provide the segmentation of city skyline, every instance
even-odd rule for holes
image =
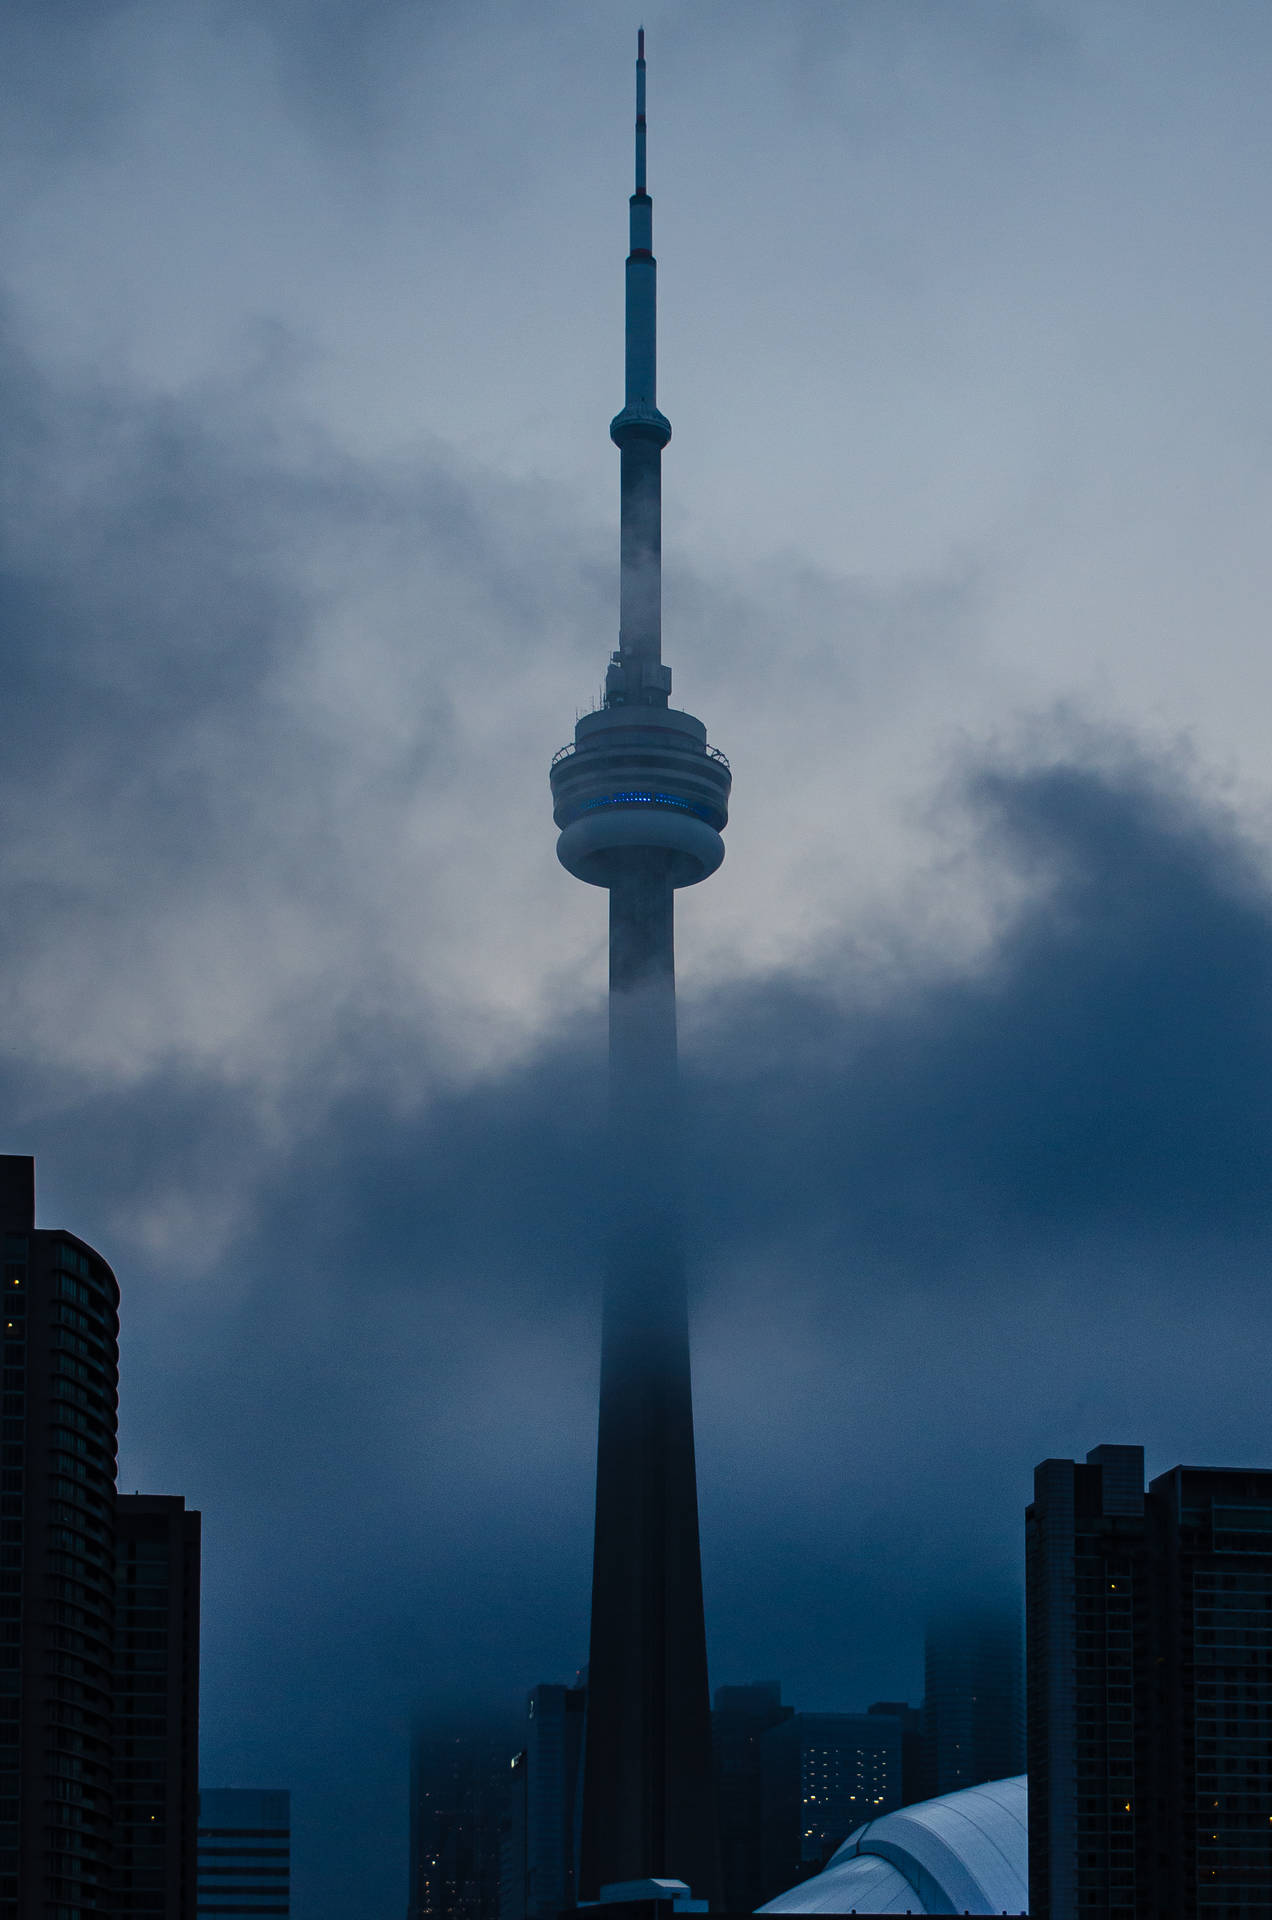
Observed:
[[[574,1242],[580,1201],[600,1223],[604,944],[594,902],[555,865],[542,771],[617,634],[615,458],[603,439],[619,366],[613,211],[627,192],[630,13],[621,9],[295,8],[122,4],[11,11],[0,29],[8,490],[0,500],[9,748],[1,766],[5,1151],[38,1156],[40,1225],[69,1225],[109,1260],[121,1286],[121,1489],[177,1488],[204,1515],[203,1710],[207,1778],[287,1781],[294,1791],[296,1904],[320,1920],[395,1912],[404,1886],[406,1725],[413,1707],[509,1698],[585,1656],[597,1276]],[[924,1618],[947,1585],[1021,1582],[1021,1518],[1035,1462],[1134,1436],[1156,1472],[1261,1458],[1272,896],[1269,883],[1266,256],[1268,19],[1238,4],[1220,35],[1181,5],[920,5],[667,10],[645,17],[658,57],[662,397],[678,434],[668,481],[665,626],[680,699],[726,746],[739,781],[727,863],[683,919],[680,1005],[695,1168],[696,1403],[712,1685],[780,1672],[789,1698],[829,1712],[918,1696]]]

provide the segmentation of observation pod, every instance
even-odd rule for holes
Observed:
[[[617,705],[583,716],[576,725],[575,741],[555,756],[550,774],[560,862],[576,879],[608,888],[633,864],[632,855],[656,855],[675,889],[707,879],[722,863],[731,775],[725,755],[707,745],[705,725],[687,713],[663,706]]]

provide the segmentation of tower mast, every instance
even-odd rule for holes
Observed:
[[[611,423],[610,433],[620,450],[620,644],[607,676],[606,704],[667,704],[671,676],[661,663],[661,452],[671,438],[671,426],[656,404],[656,263],[652,250],[652,201],[647,191],[644,30],[638,33],[634,190],[629,203],[629,250],[625,270],[625,391],[623,408]]]
[[[672,431],[656,402],[656,273],[646,163],[644,30],[638,38],[635,178],[626,269],[626,370],[624,405],[609,427],[620,452],[620,632],[607,669],[604,707],[583,717],[550,770],[560,860],[571,874],[609,892],[610,1228],[606,1253],[580,1898],[596,1900],[607,1886],[653,1878],[686,1880],[697,1897],[715,1901],[718,1881],[684,1258],[678,1196],[680,1173],[674,967],[674,891],[707,878],[721,863],[731,775],[699,719],[669,706],[671,677],[661,658],[661,456]]]

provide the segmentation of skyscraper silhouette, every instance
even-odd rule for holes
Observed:
[[[114,1768],[112,1871],[116,1912],[134,1920],[194,1920],[196,1911],[201,1514],[186,1507],[182,1496],[118,1495],[115,1520],[115,1651],[113,1684]]]
[[[620,451],[620,635],[607,669],[603,707],[579,719],[574,740],[552,763],[551,778],[560,862],[576,877],[608,890],[610,906],[610,1225],[605,1288],[580,1896],[592,1900],[608,1884],[659,1876],[686,1880],[696,1896],[715,1900],[718,1880],[684,1263],[677,1191],[679,1162],[673,920],[675,889],[706,879],[721,863],[731,773],[700,721],[669,706],[671,676],[661,659],[661,455],[672,429],[656,403],[656,273],[646,167],[644,31],[638,41],[635,191],[630,200],[630,249],[626,265],[626,402],[609,429]]]
[[[35,1227],[35,1166],[31,1157],[0,1155],[0,1231],[3,1235],[3,1510],[0,1539],[0,1914],[30,1920],[65,1912],[90,1917],[111,1912],[112,1728],[115,1615],[115,1487],[118,1379],[119,1288],[103,1257],[75,1234]]]
[[[798,1713],[766,1731],[762,1746],[762,1824],[761,1857],[765,1900],[821,1870],[849,1833],[868,1820],[879,1818],[901,1804],[901,1723],[884,1714]]]
[[[3,1237],[3,1492],[0,1516],[0,1920],[127,1915],[129,1920],[192,1920],[195,1910],[195,1814],[198,1736],[199,1515],[174,1497],[115,1494],[120,1289],[104,1258],[75,1234],[35,1227],[35,1163],[25,1155],[0,1155],[0,1233]]]
[[[782,1704],[779,1681],[717,1687],[714,1698],[713,1730],[723,1905],[728,1912],[754,1912],[766,1895],[763,1868],[763,1743],[767,1732],[794,1716],[794,1707]],[[769,1890],[779,1893],[787,1881]]]
[[[1115,1920],[1182,1916],[1258,1920],[1272,1911],[1272,1746],[1272,1470],[1178,1466],[1145,1486],[1142,1447],[1102,1444],[1081,1461],[1054,1459],[1040,1463],[1026,1518],[1030,1912],[1039,1920],[1067,1920],[1090,1912]]]
[[[202,1789],[198,1796],[198,1916],[254,1915],[287,1917],[291,1912],[291,1806],[289,1789]]]
[[[411,1746],[410,1819],[410,1882],[407,1909],[408,1920],[493,1920],[500,1912],[501,1828],[510,1810],[510,1795],[525,1782],[513,1780],[510,1764],[520,1742],[504,1724],[486,1724],[479,1718],[465,1722],[420,1722],[413,1731]]]
[[[1010,1597],[947,1605],[928,1622],[925,1640],[925,1696],[922,1713],[923,1797],[936,1797],[984,1782],[1015,1776],[1025,1769],[1023,1616],[1019,1602]]]

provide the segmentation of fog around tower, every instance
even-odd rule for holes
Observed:
[[[79,1231],[112,1259],[124,1290],[121,1487],[181,1493],[204,1511],[204,1777],[294,1787],[299,1898],[316,1920],[394,1912],[405,1874],[405,1725],[415,1702],[496,1708],[539,1679],[568,1677],[585,1650],[596,1370],[605,907],[556,866],[545,767],[596,690],[616,627],[617,462],[604,430],[619,400],[631,21],[618,8],[549,7],[532,25],[496,8],[128,4],[7,9],[0,576],[4,1151],[37,1153],[41,1223]],[[677,8],[647,16],[667,407],[665,641],[677,701],[702,714],[736,770],[726,866],[679,909],[702,1515],[714,1682],[778,1674],[801,1707],[916,1696],[925,1608],[951,1585],[1016,1576],[1033,1463],[1104,1441],[1144,1441],[1151,1464],[1265,1462],[1272,939],[1267,760],[1266,11],[1233,4],[1221,33],[1176,5]]]

